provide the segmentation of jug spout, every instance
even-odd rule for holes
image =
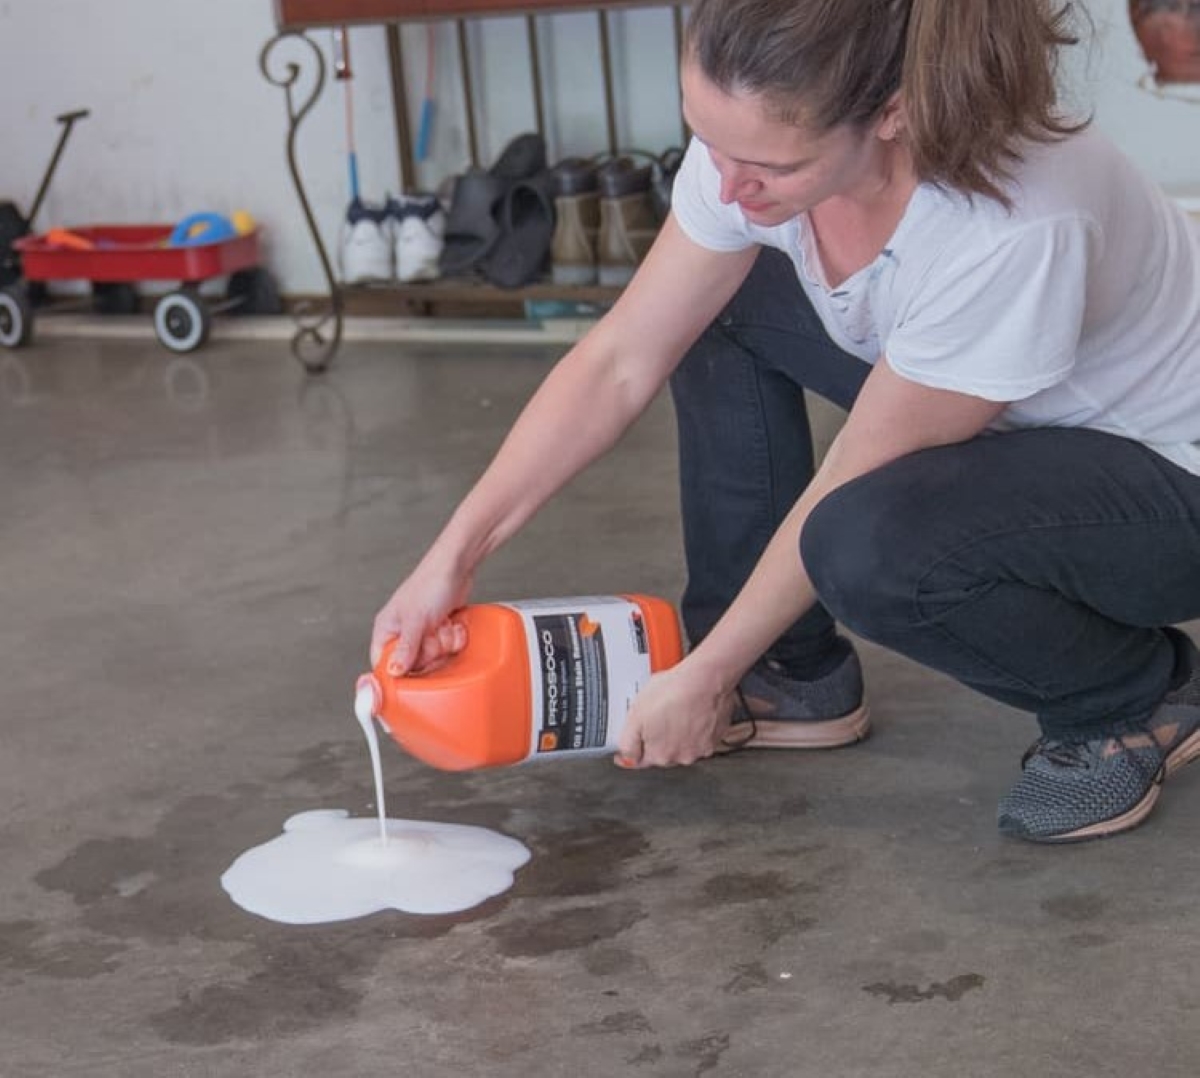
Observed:
[[[383,695],[382,688],[376,676],[371,673],[365,673],[358,678],[355,689],[355,714],[360,723],[366,723],[379,716],[383,706]]]

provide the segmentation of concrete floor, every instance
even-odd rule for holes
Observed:
[[[752,1076],[1194,1076],[1200,1068],[1199,769],[1171,783],[1149,827],[1116,840],[1061,849],[1022,846],[996,834],[993,811],[1034,731],[1031,721],[894,657],[865,648],[877,733],[862,746],[829,754],[745,754],[672,772],[624,773],[601,759],[460,776],[432,772],[387,742],[383,759],[392,815],[491,826],[523,840],[534,852],[511,892],[463,915],[427,918],[391,913],[326,927],[283,927],[241,912],[220,889],[219,875],[241,851],[274,837],[290,814],[320,807],[373,811],[368,755],[349,708],[373,613],[461,495],[552,358],[526,352],[353,343],[325,378],[307,378],[281,343],[215,342],[193,358],[172,358],[152,342],[70,340],[0,355],[2,741],[0,745],[0,1075],[10,1078],[221,1076]],[[681,580],[670,408],[662,401],[609,459],[587,474],[488,566],[477,583],[479,599],[642,589],[677,596]]]

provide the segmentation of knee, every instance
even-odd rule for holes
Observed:
[[[926,562],[920,551],[929,520],[919,507],[923,501],[889,480],[885,470],[850,481],[827,496],[811,511],[800,538],[800,554],[806,571],[823,605],[841,624],[867,638],[886,638],[890,632],[912,621],[921,565]]]

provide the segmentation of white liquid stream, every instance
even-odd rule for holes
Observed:
[[[531,852],[520,842],[483,827],[387,819],[377,734],[372,715],[373,698],[368,688],[356,695],[355,714],[369,742],[379,819],[352,818],[343,810],[321,809],[298,814],[285,821],[283,834],[240,855],[221,877],[221,884],[238,906],[271,920],[291,924],[316,924],[358,918],[387,908],[426,915],[466,910],[512,887],[514,872],[527,862]]]
[[[376,794],[377,811],[379,822],[381,845],[387,846],[388,837],[385,796],[377,734],[373,717],[374,695],[369,687],[364,686],[356,692],[354,710],[355,716],[367,740]]]

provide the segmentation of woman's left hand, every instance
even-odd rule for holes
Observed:
[[[721,734],[729,725],[734,706],[734,694],[715,686],[686,660],[678,665],[653,676],[635,698],[619,740],[615,761],[619,766],[637,768],[687,765],[713,755]]]

